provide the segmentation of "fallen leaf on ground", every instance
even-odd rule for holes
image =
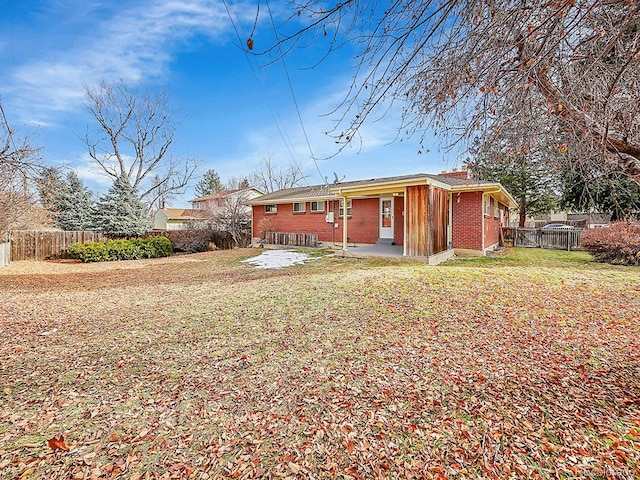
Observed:
[[[55,452],[56,450],[60,450],[69,451],[70,449],[66,443],[63,435],[60,435],[59,438],[54,437],[50,439],[47,440],[47,443],[50,448]]]

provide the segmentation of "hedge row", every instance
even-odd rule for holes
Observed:
[[[101,242],[92,242],[84,244],[78,243],[72,245],[69,249],[69,253],[72,258],[77,258],[84,262],[95,262],[165,257],[172,255],[173,251],[171,243],[169,239],[165,237],[150,237],[142,239],[120,240],[112,240]]]
[[[582,235],[581,242],[582,246],[587,249],[596,261],[621,265],[640,265],[640,224],[623,221],[621,222],[612,223],[609,227],[590,230],[586,232]]]

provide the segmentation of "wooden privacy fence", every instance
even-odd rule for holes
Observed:
[[[583,250],[581,243],[581,239],[584,229],[538,229],[516,228],[503,228],[503,237],[505,245],[511,245],[515,247],[556,249],[573,250]]]
[[[10,257],[11,261],[56,259],[65,257],[69,247],[75,243],[86,243],[94,241],[99,241],[108,240],[108,238],[104,233],[95,231],[12,231],[10,234]]]
[[[290,233],[274,232],[264,232],[265,238],[265,243],[272,245],[302,246],[307,247],[318,247],[317,234]]]
[[[0,242],[0,267],[7,265],[10,263],[10,243],[6,242],[2,242],[1,244]]]

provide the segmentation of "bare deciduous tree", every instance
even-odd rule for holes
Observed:
[[[250,188],[250,181],[247,176],[241,177],[243,176],[231,176],[223,186],[221,191],[224,190],[234,190],[241,189]]]
[[[0,165],[0,241],[3,241],[4,234],[12,229],[17,229],[24,228],[23,221],[34,204],[32,196],[24,184],[25,179],[22,174],[4,166]]]
[[[250,199],[248,187],[242,187],[238,190],[221,190],[218,194],[217,198],[207,202],[201,208],[204,217],[206,217],[210,226],[215,230],[222,232],[228,232],[234,241],[235,245],[243,247],[247,245],[251,237],[251,223],[252,219],[251,208],[244,203]]]
[[[195,171],[196,161],[189,159],[177,159],[170,154],[169,150],[174,140],[175,128],[170,117],[165,93],[154,95],[148,92],[138,95],[130,90],[125,83],[111,83],[102,80],[96,88],[85,87],[87,106],[100,127],[93,137],[88,131],[85,140],[90,156],[107,176],[111,177],[114,181],[124,175],[128,176],[134,189],[146,204],[151,205],[160,197],[182,192]]]
[[[309,0],[295,5],[296,13],[288,27],[283,28],[271,53],[286,51],[299,44],[304,47],[311,37],[319,41],[328,41],[329,53],[347,41],[357,48],[357,71],[351,88],[342,105],[342,121],[336,135],[341,142],[348,143],[377,106],[401,100],[404,110],[402,132],[421,135],[429,128],[471,141],[477,138],[490,141],[494,133],[512,129],[515,117],[504,111],[506,105],[515,113],[529,103],[539,106],[527,112],[541,116],[563,138],[557,148],[571,153],[576,158],[599,158],[600,162],[640,183],[640,3],[626,0],[560,0],[548,2],[526,2],[507,0],[427,0],[386,2],[358,0],[331,2]],[[295,26],[303,18],[308,23],[301,29]],[[295,31],[287,36],[286,31],[292,24]]]
[[[27,227],[33,212],[34,200],[29,187],[30,179],[36,176],[41,166],[39,159],[39,148],[33,146],[27,138],[19,141],[15,139],[13,130],[10,128],[3,109],[0,103],[0,232]]]
[[[261,158],[256,169],[249,177],[249,181],[252,186],[265,193],[270,193],[277,190],[295,187],[300,185],[307,177],[303,172],[299,163],[294,161],[284,168],[276,165],[268,155]]]

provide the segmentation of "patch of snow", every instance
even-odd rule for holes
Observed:
[[[58,330],[58,328],[53,328],[53,329],[48,331],[42,332],[38,335],[45,336],[50,335],[56,333]]]
[[[260,269],[278,269],[295,265],[304,264],[305,261],[312,259],[308,254],[295,252],[288,250],[266,250],[257,256],[242,261],[248,263],[249,263]]]

